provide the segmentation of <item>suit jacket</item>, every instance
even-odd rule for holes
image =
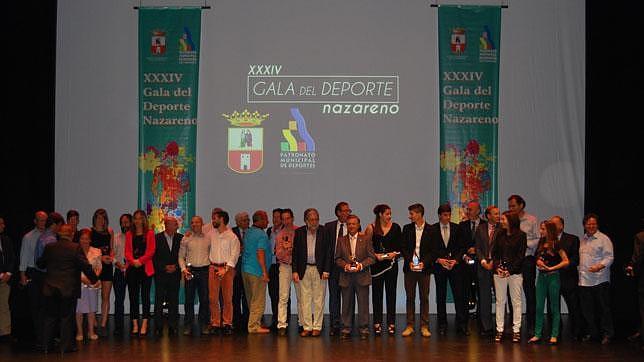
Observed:
[[[476,229],[472,233],[471,226],[471,220],[467,219],[462,221],[458,224],[458,232],[460,237],[462,238],[461,243],[465,246],[466,250],[471,247],[475,247],[475,243]],[[483,221],[481,218],[476,228],[486,221]]]
[[[348,234],[339,238],[335,258],[336,265],[340,268],[339,283],[340,287],[348,287],[351,283],[361,286],[367,286],[371,284],[371,275],[369,266],[375,263],[376,259],[374,252],[372,243],[370,239],[358,233],[355,251],[355,260],[363,265],[363,269],[358,272],[349,273],[344,271],[345,264],[351,264],[351,248]]]
[[[560,270],[561,288],[568,289],[575,288],[578,284],[578,268],[580,255],[579,254],[580,241],[577,236],[563,232],[559,241],[559,247],[565,251],[570,263],[566,268]]]
[[[17,269],[17,257],[15,251],[13,241],[4,233],[0,235],[0,273],[10,272],[10,273],[14,274]]]
[[[475,237],[475,246],[476,250],[477,258],[479,262],[485,258],[491,259],[492,254],[492,248],[496,237],[501,229],[499,224],[497,223],[491,241],[488,232],[488,223],[483,221],[479,225],[476,230]]]
[[[178,262],[179,248],[183,235],[179,233],[175,233],[173,237],[172,250],[169,249],[166,238],[165,233],[163,232],[155,234],[155,252],[153,258],[153,264],[157,277],[169,275],[174,275],[179,278],[180,274],[180,270]],[[174,274],[169,274],[165,272],[165,265],[176,265],[176,270]]]
[[[410,223],[403,226],[402,237],[402,244],[401,253],[404,259],[403,273],[411,272],[409,265],[413,262],[413,258],[415,250],[416,244],[415,223]],[[417,255],[422,263],[423,261],[424,267],[423,272],[427,274],[431,274],[431,267],[435,258],[431,255],[431,226],[427,223],[425,223],[420,243],[420,255]]]
[[[300,279],[303,279],[306,271],[308,253],[307,236],[308,231],[306,226],[302,226],[295,230],[294,242],[292,252],[292,261],[293,271],[298,273]],[[333,258],[330,253],[330,249],[328,243],[328,234],[321,225],[316,230],[315,256],[316,266],[321,278],[323,272],[330,273]]]
[[[448,258],[448,254],[451,253],[452,258],[457,260],[458,265],[464,262],[462,258],[467,249],[467,245],[464,246],[463,239],[459,233],[459,228],[457,224],[450,222],[450,235],[447,247],[446,247],[442,237],[440,223],[432,224],[432,230],[430,234],[431,246],[431,253],[434,262],[440,258]]]
[[[339,277],[341,270],[335,263],[334,259],[336,252],[336,240],[337,236],[336,231],[338,220],[336,220],[329,222],[327,222],[324,226],[327,235],[326,238],[328,242],[329,254],[333,260],[331,264],[331,271],[330,269],[331,278],[335,278]]]
[[[60,240],[46,245],[42,255],[37,261],[37,266],[42,269],[46,269],[42,292],[44,296],[60,296],[70,298],[80,298],[81,294],[81,271],[92,283],[96,283],[98,279],[91,265],[88,261],[80,245],[65,239]]]

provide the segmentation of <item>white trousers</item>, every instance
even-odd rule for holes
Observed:
[[[322,330],[324,311],[324,303],[326,291],[326,281],[322,280],[316,266],[307,265],[304,277],[299,283],[295,284],[297,290],[299,290],[298,295],[298,308],[302,311],[299,313],[300,321],[305,331]]]
[[[513,315],[513,333],[519,333],[521,328],[522,310],[522,285],[523,279],[521,274],[511,275],[509,277],[503,278],[495,274],[493,275],[496,299],[496,328],[497,332],[504,332],[505,309],[508,286],[511,298]]]

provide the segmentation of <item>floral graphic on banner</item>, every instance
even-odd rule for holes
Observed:
[[[450,195],[451,199],[449,201],[452,207],[452,219],[458,218],[463,219],[465,214],[467,203],[471,201],[476,201],[481,202],[489,197],[485,194],[491,191],[492,184],[491,179],[491,169],[495,157],[489,154],[485,145],[480,143],[474,139],[470,139],[465,147],[461,148],[453,144],[446,145],[445,150],[441,152],[440,159],[440,166],[443,171],[447,173],[447,178],[451,177]]]
[[[160,150],[153,146],[148,146],[144,154],[139,156],[139,168],[143,173],[152,173],[151,184],[146,187],[147,192],[145,210],[148,214],[150,226],[157,231],[163,230],[163,219],[167,214],[177,218],[180,231],[184,223],[187,210],[187,195],[191,188],[191,182],[188,170],[188,165],[194,162],[194,158],[186,155],[185,148],[173,140],[167,143],[164,149]]]

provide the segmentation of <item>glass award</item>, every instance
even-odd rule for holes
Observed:
[[[412,270],[415,271],[422,271],[422,269],[420,266],[420,260],[417,254],[415,253],[414,253],[412,261]]]

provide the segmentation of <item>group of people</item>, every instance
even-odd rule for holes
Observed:
[[[609,298],[610,267],[613,261],[613,247],[610,238],[598,230],[598,216],[590,213],[583,218],[584,234],[581,239],[564,231],[564,219],[558,215],[541,222],[525,211],[526,201],[517,194],[508,198],[508,210],[501,213],[497,206],[488,206],[482,214],[479,202],[468,202],[465,220],[453,224],[450,204],[440,205],[437,210],[438,223],[427,223],[423,204],[408,206],[409,223],[401,227],[392,220],[392,209],[383,203],[374,207],[374,220],[364,226],[345,201],[335,205],[336,219],[321,226],[317,209],[304,210],[302,227],[295,227],[293,210],[277,208],[272,211],[272,227],[266,211],[255,211],[250,218],[246,211],[235,215],[236,227],[229,227],[229,213],[219,208],[213,209],[209,223],[194,215],[185,234],[179,233],[179,221],[171,215],[164,218],[164,231],[155,234],[144,210],[121,215],[117,233],[110,227],[107,212],[101,208],[94,213],[91,227],[78,230],[79,212],[68,211],[66,221],[59,213],[36,212],[34,229],[25,235],[18,254],[4,232],[4,220],[0,220],[0,336],[11,332],[8,304],[8,282],[16,272],[20,287],[27,288],[36,347],[49,350],[54,336],[58,336],[60,350],[74,350],[73,330],[77,341],[97,339],[106,334],[112,288],[115,296],[114,334],[124,331],[124,304],[126,289],[129,295],[131,335],[146,336],[151,326],[151,285],[155,285],[153,334],[163,336],[166,310],[169,335],[179,334],[179,295],[182,279],[185,293],[183,335],[195,334],[195,296],[200,301],[196,329],[201,334],[231,335],[235,330],[261,334],[275,330],[280,335],[288,334],[292,285],[296,293],[298,333],[303,337],[321,336],[327,287],[329,295],[329,335],[350,338],[355,327],[361,337],[397,333],[395,321],[399,262],[402,266],[406,299],[406,325],[401,334],[404,338],[416,333],[416,299],[420,300],[420,335],[430,338],[429,313],[430,275],[434,274],[439,334],[447,334],[447,284],[452,291],[457,334],[469,335],[469,308],[475,303],[480,334],[501,342],[505,334],[506,300],[510,307],[512,342],[521,342],[522,319],[527,325],[528,343],[558,343],[560,332],[560,300],[562,295],[568,308],[572,337],[587,341],[596,339],[607,345],[614,335]],[[640,274],[644,260],[644,241],[635,244],[631,273]],[[272,321],[265,323],[263,319],[267,289],[271,301]],[[547,300],[551,331],[543,330]],[[373,316],[369,326],[370,290]],[[495,321],[491,316],[495,298]],[[526,318],[522,317],[524,295]],[[101,320],[95,320],[100,307]]]

